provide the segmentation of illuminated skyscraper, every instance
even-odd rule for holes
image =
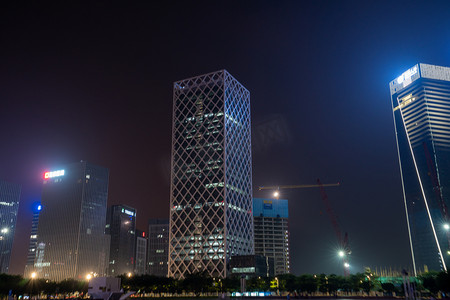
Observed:
[[[42,208],[42,207],[39,201],[38,203],[34,203],[32,208],[33,210],[32,226],[30,236],[29,246],[27,260],[25,267],[24,276],[29,279],[31,275],[34,270],[34,264],[36,256],[37,244],[37,235],[39,218],[39,214]]]
[[[0,181],[0,273],[8,273],[10,260],[14,237],[21,190],[20,185],[15,184],[3,181]]]
[[[269,199],[253,198],[253,205],[254,226],[255,244],[255,254],[271,258],[273,258],[275,275],[285,274],[290,273],[289,235],[288,210],[288,200],[284,199]]]
[[[449,248],[449,233],[448,229],[449,219],[448,208],[450,200],[450,68],[424,64],[417,64],[405,72],[396,79],[390,82],[390,89],[394,118],[405,206],[412,253],[413,268],[416,273],[429,270],[437,270],[446,269],[450,261]]]
[[[135,255],[135,268],[134,273],[137,275],[141,275],[146,274],[147,256],[147,243],[148,241],[147,236],[144,231],[138,230],[136,230]]]
[[[148,245],[148,260],[147,274],[162,277],[166,277],[168,273],[168,259],[169,237],[169,219],[150,219],[149,222]]]
[[[109,251],[109,236],[105,235],[106,211],[108,188],[108,179],[109,173],[108,169],[82,161],[44,174],[41,204],[42,208],[39,216],[37,253],[34,265],[38,277],[58,281],[69,278],[84,279],[88,273],[105,275]]]
[[[186,274],[205,270],[213,277],[225,277],[227,273],[227,264],[231,256],[253,254],[252,186],[251,161],[250,92],[244,87],[225,70],[215,72],[179,81],[174,83],[173,98],[172,169],[170,214],[169,276],[182,277]]]
[[[112,276],[116,276],[124,274],[133,273],[134,271],[135,256],[136,224],[135,226],[136,218],[136,211],[135,209],[125,205],[113,205],[107,209],[107,218],[106,233],[110,235],[110,248],[108,274]]]

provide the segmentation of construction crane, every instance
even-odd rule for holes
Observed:
[[[337,237],[340,249],[338,253],[339,257],[343,260],[344,272],[345,276],[349,276],[349,256],[351,252],[349,245],[348,234],[346,231],[343,235],[336,216],[336,215],[332,209],[327,195],[325,191],[325,187],[333,187],[340,186],[340,183],[321,184],[321,180],[317,179],[317,184],[291,185],[267,186],[261,186],[257,189],[262,190],[275,190],[274,197],[279,198],[279,189],[287,189],[310,188],[315,188],[319,187],[322,198],[334,230]]]
[[[345,276],[349,276],[349,255],[351,254],[351,250],[349,246],[348,235],[346,231],[343,236],[341,231],[337,217],[332,208],[327,195],[325,191],[325,185],[321,183],[320,179],[317,179],[318,186],[320,187],[321,196],[334,229],[339,245],[340,249],[338,254],[343,259],[344,272]]]

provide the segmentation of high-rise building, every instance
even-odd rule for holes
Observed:
[[[289,235],[288,220],[288,200],[284,199],[271,199],[253,198],[253,205],[254,228],[255,242],[255,254],[273,258],[274,262],[274,269],[275,275],[285,274],[290,273]]]
[[[32,211],[33,211],[32,226],[30,236],[29,246],[26,265],[25,266],[24,276],[29,279],[31,275],[34,271],[34,263],[36,258],[37,248],[37,235],[39,218],[39,214],[43,206],[39,203],[41,202],[37,202],[33,204]]]
[[[147,274],[162,277],[166,277],[168,274],[169,238],[169,219],[150,219],[148,223],[149,224],[148,235],[148,244],[147,267]]]
[[[448,209],[450,202],[450,68],[419,63],[409,69],[390,83],[390,90],[394,119],[406,215],[411,247],[413,267],[416,274],[424,271],[445,269],[450,262],[449,247],[449,220]]]
[[[147,254],[147,242],[148,240],[146,235],[144,231],[138,230],[136,230],[135,257],[135,268],[134,273],[137,275],[141,275],[146,274]]]
[[[169,276],[180,277],[192,272],[207,271],[211,277],[225,277],[227,273],[227,264],[231,256],[253,254],[252,184],[251,159],[250,92],[226,71],[222,70],[215,72],[179,81],[174,83],[173,98],[172,165],[170,208]]]
[[[89,274],[105,276],[109,251],[109,236],[105,235],[105,230],[108,188],[108,181],[109,171],[105,168],[82,161],[44,173],[41,204],[42,208],[40,212],[37,237],[37,252],[34,267],[38,278],[42,278],[59,281],[68,278],[83,279]]]
[[[0,181],[0,273],[8,273],[10,260],[14,237],[18,210],[21,190],[21,186],[19,185],[3,181]]]
[[[108,274],[112,276],[115,276],[123,274],[134,273],[135,253],[135,247],[136,237],[135,233],[136,229],[136,211],[134,208],[124,205],[115,205],[108,207],[107,216],[106,233],[110,235],[110,248]]]

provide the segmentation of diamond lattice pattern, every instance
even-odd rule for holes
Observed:
[[[226,71],[224,70],[184,80],[174,83],[174,93],[172,145],[172,173],[170,214],[169,277],[183,278],[185,274],[205,270],[213,277],[225,277],[227,273],[227,262],[232,255],[253,254],[253,235],[251,170],[250,93]]]

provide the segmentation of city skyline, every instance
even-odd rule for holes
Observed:
[[[43,170],[57,170],[59,165],[84,160],[95,162],[110,169],[109,205],[125,203],[138,210],[137,228],[145,230],[149,218],[169,218],[172,83],[185,78],[226,68],[252,92],[253,191],[255,197],[270,198],[268,191],[257,191],[258,185],[313,184],[319,177],[323,183],[341,182],[341,186],[326,191],[344,230],[348,232],[352,250],[352,272],[362,271],[365,266],[402,268],[411,264],[410,248],[405,216],[388,83],[419,62],[449,67],[450,3],[443,1],[367,1],[237,2],[225,7],[214,2],[182,3],[138,3],[119,5],[98,2],[90,6],[60,3],[55,5],[6,3],[0,13],[2,25],[0,33],[5,43],[0,50],[2,86],[0,92],[3,106],[0,112],[0,135],[3,141],[0,150],[0,179],[23,185],[10,271],[19,275],[23,272],[27,256],[33,211],[32,204],[40,199]],[[291,271],[295,274],[322,272],[339,274],[341,265],[335,254],[337,243],[317,189],[284,191],[280,197],[289,199]],[[399,12],[409,18],[399,18]]]

